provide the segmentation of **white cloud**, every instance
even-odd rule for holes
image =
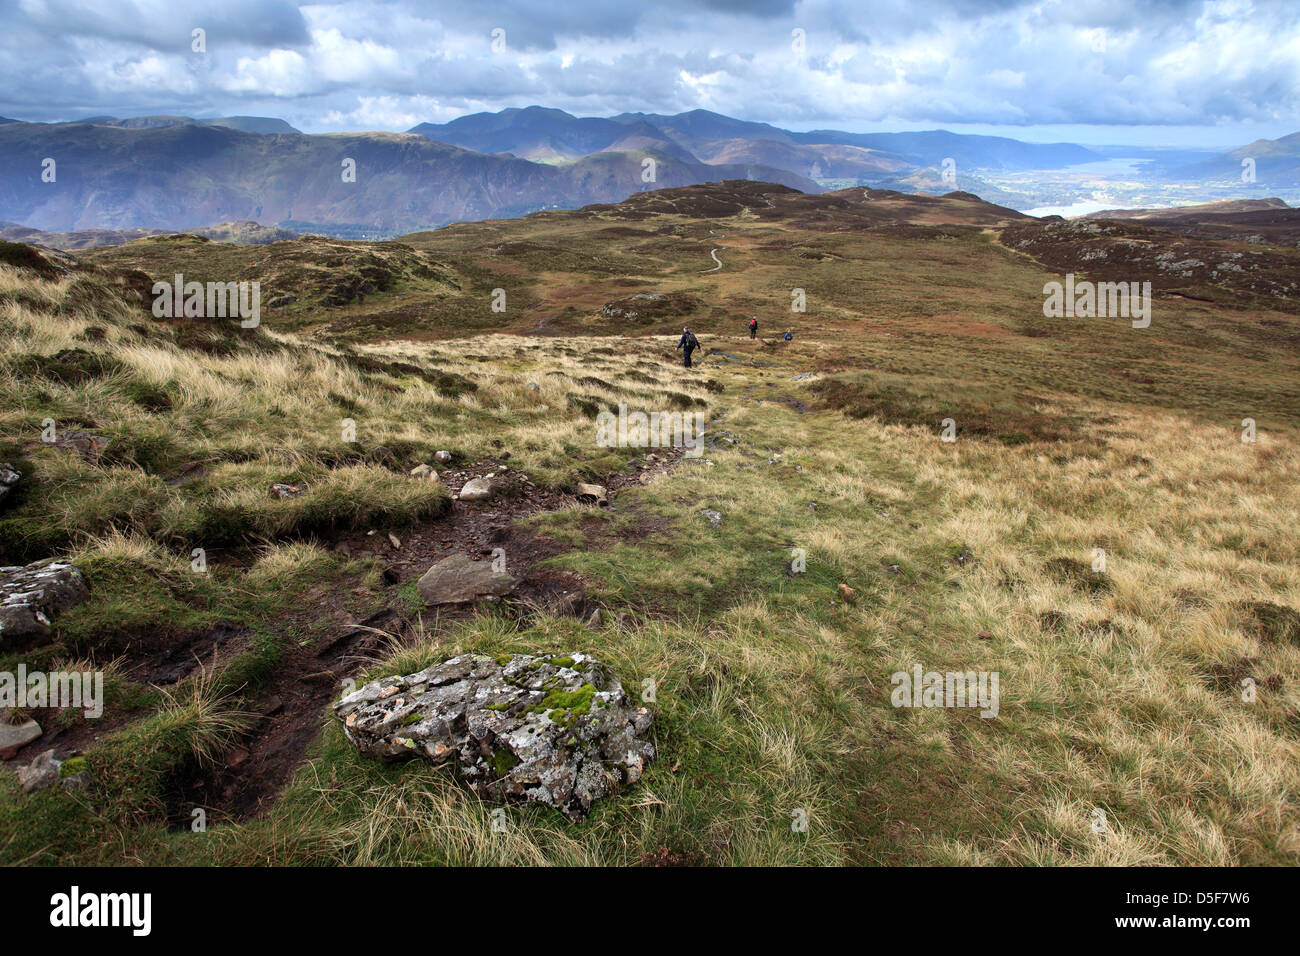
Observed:
[[[408,120],[443,120],[462,111],[539,103],[589,115],[634,110],[668,112],[703,107],[780,124],[864,127],[895,118],[923,125],[974,123],[1210,124],[1300,120],[1300,6],[1271,0],[990,0],[941,0],[923,7],[907,0],[883,0],[867,8],[844,0],[777,0],[748,6],[668,0],[647,4],[510,0],[433,8],[416,0],[343,0],[305,4],[233,0],[216,8],[187,0],[24,0],[0,9],[0,114],[52,119],[73,112],[259,113],[292,117],[306,129],[408,127]],[[188,49],[189,28],[200,20],[208,31],[208,54],[197,62]],[[492,54],[489,33],[498,25],[507,31],[507,52]],[[806,31],[806,56],[797,61],[790,44],[795,27]]]

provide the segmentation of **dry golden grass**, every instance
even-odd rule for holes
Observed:
[[[562,510],[535,523],[575,547],[550,563],[584,575],[595,600],[634,619],[596,629],[544,616],[519,624],[493,614],[448,628],[431,617],[373,673],[408,672],[458,652],[589,650],[607,661],[632,693],[653,679],[659,759],[640,783],[575,827],[536,807],[509,809],[505,828],[447,772],[413,764],[389,768],[357,756],[326,717],[318,750],[268,819],[216,829],[199,841],[144,828],[112,837],[169,860],[233,863],[625,864],[657,861],[750,864],[884,863],[1154,865],[1294,864],[1300,860],[1300,645],[1260,623],[1252,601],[1300,609],[1300,441],[1284,415],[1252,444],[1205,414],[1104,399],[1084,383],[1016,400],[1016,412],[1070,424],[1053,440],[943,442],[921,416],[852,418],[820,406],[799,373],[824,362],[869,370],[889,344],[803,338],[785,352],[722,336],[708,341],[736,357],[684,373],[668,338],[482,336],[438,344],[393,342],[348,350],[271,334],[270,347],[216,354],[176,346],[173,331],[132,330],[139,316],[84,315],[68,308],[66,283],[19,282],[0,268],[0,293],[23,291],[1,311],[0,439],[29,451],[42,483],[33,518],[69,532],[65,551],[94,566],[135,569],[155,579],[185,578],[184,536],[230,515],[258,550],[250,569],[222,585],[264,596],[340,573],[330,554],[293,535],[309,519],[410,522],[429,503],[425,487],[371,461],[340,461],[342,419],[354,420],[362,454],[384,444],[416,459],[444,447],[471,461],[511,451],[510,466],[551,485],[623,467],[634,450],[596,448],[591,410],[625,401],[652,409],[707,400],[711,417],[708,459],[621,494],[613,511]],[[999,716],[890,706],[891,674],[917,666],[999,673]],[[111,420],[138,457],[96,466],[30,442],[44,415]],[[68,348],[111,353],[123,368],[78,384],[35,382],[7,356]],[[224,740],[219,709],[174,705],[163,729],[173,738]],[[982,384],[954,381],[951,398],[918,360],[914,397],[961,403]],[[271,503],[266,484],[299,477],[313,487],[300,506]],[[205,477],[179,489],[160,478],[183,459],[206,462]],[[150,410],[127,397],[140,384],[171,394],[170,408]],[[795,548],[807,553],[807,572],[790,572]],[[715,530],[698,513],[707,506],[725,516]],[[108,327],[101,342],[81,335],[91,324]],[[144,439],[170,435],[165,455]],[[1087,571],[1101,548],[1105,572]]]

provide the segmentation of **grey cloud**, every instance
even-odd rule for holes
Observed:
[[[1025,0],[886,0],[868,5],[852,0],[742,0],[556,3],[546,0],[432,5],[414,0],[348,0],[310,5],[236,0],[219,7],[163,0],[33,0],[28,5],[0,4],[0,115],[50,119],[91,112],[131,115],[158,110],[206,115],[252,112],[282,116],[304,127],[321,129],[323,116],[368,127],[380,117],[448,120],[453,112],[542,104],[591,116],[633,110],[672,112],[699,107],[779,124],[857,125],[896,118],[930,126],[951,123],[1220,124],[1300,115],[1300,57],[1280,39],[1296,35],[1300,9],[1278,0],[1215,6],[1196,0],[1092,0],[1047,4]],[[207,29],[209,54],[201,63],[188,54],[189,32],[196,25]],[[790,46],[794,27],[806,32],[806,56],[796,63]],[[490,52],[490,31],[506,29],[507,53]],[[1104,51],[1091,49],[1094,31],[1104,31]]]

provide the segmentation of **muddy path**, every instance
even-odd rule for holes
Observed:
[[[396,645],[412,637],[418,625],[425,635],[435,635],[478,611],[474,605],[414,607],[399,585],[413,581],[439,560],[460,552],[476,560],[491,560],[495,549],[503,549],[507,570],[520,580],[514,592],[503,601],[502,609],[522,620],[540,611],[586,618],[595,608],[578,576],[537,566],[569,547],[518,524],[531,516],[570,507],[599,509],[563,491],[536,486],[524,473],[514,471],[503,457],[445,469],[440,478],[453,495],[473,478],[491,474],[500,491],[485,503],[454,500],[445,516],[391,531],[344,531],[321,542],[328,550],[347,558],[373,561],[382,571],[384,588],[368,594],[361,574],[330,581],[303,593],[299,609],[276,625],[288,631],[313,635],[308,642],[285,641],[270,678],[260,683],[247,708],[253,727],[216,767],[196,767],[173,787],[165,808],[172,827],[189,827],[193,808],[203,807],[210,823],[258,817],[270,809],[306,757],[308,749],[329,719],[329,707],[349,678],[354,679]],[[226,631],[196,638],[180,650],[137,662],[139,677],[173,683],[203,667],[212,666],[253,645],[255,634]],[[625,506],[617,498],[619,490],[649,482],[673,468],[681,458],[680,449],[656,449],[625,469],[603,478],[612,509]],[[347,609],[357,598],[373,600],[373,610],[361,616]]]

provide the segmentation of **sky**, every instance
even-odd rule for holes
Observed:
[[[275,116],[306,132],[408,129],[420,122],[445,122],[463,114],[538,104],[596,117],[631,111],[671,113],[700,108],[793,129],[835,128],[854,131],[928,129],[995,133],[1028,140],[1227,148],[1300,131],[1300,0],[858,0],[518,0],[453,3],[371,0],[301,3],[272,0],[0,0],[0,116],[37,121],[154,114]]]

